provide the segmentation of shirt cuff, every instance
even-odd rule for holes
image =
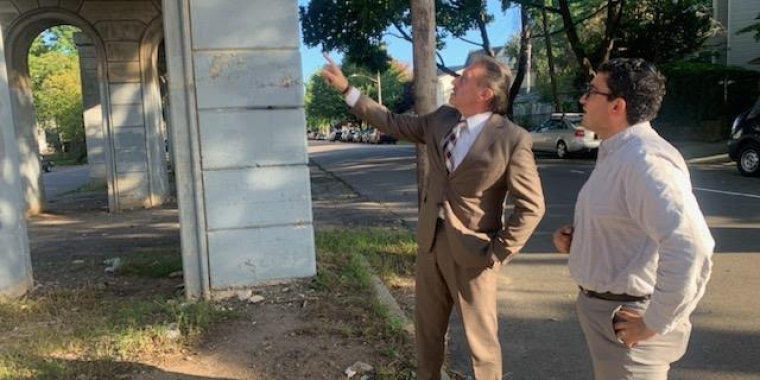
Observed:
[[[360,97],[361,94],[359,90],[354,87],[351,87],[348,92],[345,96],[345,100],[346,104],[350,107],[354,107],[354,106],[358,101]]]

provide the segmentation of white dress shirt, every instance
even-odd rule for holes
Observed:
[[[462,129],[457,139],[452,152],[453,162],[454,160],[453,171],[459,166],[466,156],[485,124],[492,114],[492,112],[483,112],[466,118],[467,126]]]
[[[668,332],[692,312],[703,295],[711,270],[714,241],[692,191],[688,169],[680,153],[662,138],[645,122],[627,128],[601,143],[595,168],[579,194],[575,208],[574,229],[569,258],[570,273],[577,284],[589,290],[639,296],[651,295],[651,302],[643,318],[648,328],[660,334]]]

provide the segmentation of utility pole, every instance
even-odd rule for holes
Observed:
[[[414,90],[415,112],[419,115],[427,114],[435,109],[436,105],[437,78],[435,60],[435,29],[436,25],[434,0],[411,0],[412,29],[413,39],[413,80]],[[425,183],[426,174],[428,170],[428,159],[423,145],[416,145],[417,161],[418,205],[422,203],[421,196]]]

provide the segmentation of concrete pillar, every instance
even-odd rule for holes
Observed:
[[[96,50],[90,38],[82,33],[76,33],[74,38],[79,54],[82,89],[83,115],[90,177],[91,181],[103,182],[107,181],[105,142],[101,105],[100,84],[98,78],[98,70]]]
[[[0,221],[0,298],[15,297],[22,295],[32,288],[32,270],[29,245],[24,214],[24,199],[22,195],[22,183],[19,170],[20,160],[12,113],[5,54],[5,48],[2,31],[0,29],[0,164]]]
[[[173,135],[186,287],[189,297],[211,297],[213,293],[272,280],[313,276],[316,272],[305,125],[296,0],[279,1],[261,0],[163,0],[164,24],[171,105],[170,129]]]
[[[108,76],[110,95],[111,125],[115,162],[116,192],[118,199],[118,203],[121,209],[130,209],[142,207],[150,207],[149,166],[146,145],[146,134],[143,110],[141,76],[137,42],[106,42],[106,48],[108,57]]]

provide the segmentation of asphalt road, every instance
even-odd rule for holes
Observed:
[[[693,315],[694,330],[689,350],[682,360],[674,365],[670,378],[697,380],[718,379],[747,380],[760,378],[760,308],[755,293],[760,287],[760,198],[760,179],[740,177],[732,164],[691,165],[692,180],[696,195],[716,240],[713,275],[705,297]],[[592,378],[587,352],[574,312],[574,301],[577,291],[568,274],[565,256],[555,253],[549,236],[557,227],[571,221],[576,195],[593,168],[593,161],[580,159],[566,160],[539,158],[538,163],[546,197],[547,214],[521,255],[503,269],[500,292],[500,330],[505,366],[505,379],[550,379],[579,380]],[[312,161],[339,177],[368,199],[381,203],[411,224],[416,226],[416,177],[413,146],[373,146],[354,144],[311,142],[309,150]],[[453,317],[450,341],[450,367],[461,373],[469,373],[466,348],[457,319]]]
[[[58,196],[78,189],[85,185],[90,181],[89,174],[89,169],[88,165],[81,165],[77,166],[69,166],[53,167],[51,172],[42,174],[43,185],[46,199],[50,200],[54,199]]]

